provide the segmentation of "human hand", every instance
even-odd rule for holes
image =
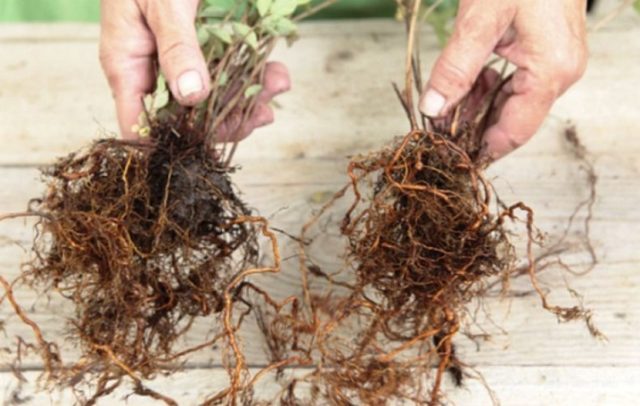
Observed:
[[[439,117],[446,115],[471,89],[480,74],[484,82],[501,80],[495,72],[483,71],[483,67],[493,51],[518,67],[512,78],[499,92],[496,98],[497,111],[484,136],[485,146],[484,154],[493,159],[498,159],[527,142],[539,128],[555,100],[583,75],[586,66],[588,54],[586,42],[586,0],[489,0],[483,1],[461,0],[453,34],[445,48],[435,64],[420,102],[420,109],[426,116]]]
[[[167,80],[172,95],[181,105],[192,106],[204,101],[210,93],[209,72],[198,43],[194,22],[198,8],[199,0],[101,0],[101,11],[100,61],[114,96],[121,134],[125,138],[136,138],[137,134],[131,130],[143,110],[142,97],[154,90],[157,75],[155,62],[157,57],[162,72]],[[274,96],[290,89],[290,82],[288,72],[285,66],[279,63],[268,63],[265,69],[262,89],[252,116],[246,123],[223,122],[220,139],[243,139],[256,128],[273,122],[273,112],[268,104]]]

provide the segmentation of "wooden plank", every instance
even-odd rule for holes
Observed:
[[[534,367],[483,367],[479,369],[496,399],[503,405],[534,406],[551,405],[610,406],[635,406],[640,393],[640,387],[636,384],[640,378],[640,367],[617,368],[607,367],[584,367],[568,369],[555,367],[536,366]],[[192,405],[202,401],[212,392],[222,389],[227,381],[225,371],[218,369],[197,369],[183,372],[167,377],[159,377],[148,386],[172,397],[181,405]],[[468,379],[462,388],[455,388],[448,379],[444,382],[448,404],[487,406],[493,405],[490,393],[479,380]],[[22,390],[24,405],[71,405],[75,399],[70,392],[34,393],[34,384],[37,374],[30,372],[25,374],[29,382]],[[99,401],[97,405],[132,404],[137,406],[156,405],[159,402],[137,396],[131,396],[125,401],[129,388],[123,386],[110,396]],[[280,385],[267,378],[257,387],[256,394],[258,399],[271,399],[279,393]],[[17,386],[12,376],[5,373],[0,375],[0,402],[5,402],[11,399],[12,391]],[[306,370],[296,370],[296,374],[303,375]]]
[[[290,68],[294,86],[291,92],[280,97],[276,124],[261,130],[243,144],[238,155],[239,162],[249,159],[312,157],[330,158],[370,149],[405,131],[408,125],[389,83],[402,79],[404,36],[400,25],[390,21],[380,21],[367,25],[363,23],[311,23],[300,41],[291,49],[281,44],[272,57],[284,61]],[[5,141],[0,156],[0,164],[11,165],[44,163],[86,144],[101,126],[110,131],[116,128],[111,98],[97,60],[97,41],[28,42],[15,40],[3,43],[0,84],[0,135]],[[627,136],[632,129],[637,127],[636,112],[639,105],[635,89],[640,88],[640,66],[636,62],[640,56],[640,25],[623,29],[600,31],[591,36],[591,62],[585,77],[556,104],[549,124],[552,128],[559,122],[570,118],[579,124],[588,146],[598,154],[611,154],[623,149],[631,153],[640,151],[640,138]],[[423,49],[425,71],[431,66],[438,52],[434,36],[425,29],[421,43]],[[553,152],[544,145],[534,142],[513,156],[520,157]]]

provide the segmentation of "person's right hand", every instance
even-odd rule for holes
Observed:
[[[101,0],[101,11],[100,61],[113,93],[121,133],[124,138],[134,138],[138,136],[131,130],[143,110],[142,97],[154,89],[156,79],[155,60],[159,60],[161,70],[167,80],[172,95],[181,105],[192,106],[206,99],[210,93],[209,73],[198,43],[194,23],[198,8],[199,0]],[[256,128],[271,123],[273,119],[273,112],[267,104],[274,96],[289,89],[290,83],[288,72],[285,66],[279,63],[269,63],[265,69],[263,88],[252,116],[241,128],[225,122],[220,138],[227,139],[231,137],[244,138]]]
[[[497,98],[497,114],[484,136],[486,145],[485,154],[494,159],[501,157],[528,141],[539,128],[555,100],[583,75],[587,62],[586,29],[586,0],[461,0],[453,35],[435,64],[419,105],[423,114],[432,117],[444,117],[472,88],[492,52],[505,58],[518,67],[512,78],[502,89]],[[484,88],[491,88],[490,83],[500,79],[495,71],[484,71],[480,81]]]

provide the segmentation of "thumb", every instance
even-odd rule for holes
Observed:
[[[160,67],[168,82],[173,95],[182,105],[194,105],[206,99],[210,91],[209,75],[207,66],[198,42],[194,23],[198,6],[198,0],[174,0],[156,1],[147,1],[146,19],[156,38]]]
[[[495,47],[509,26],[511,19],[501,8],[500,1],[482,2],[467,0],[461,2],[452,36],[434,65],[430,77],[420,101],[419,108],[424,115],[434,117],[445,116],[450,108],[455,105],[471,90],[472,86]]]

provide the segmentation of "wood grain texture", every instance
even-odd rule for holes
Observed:
[[[640,367],[576,367],[571,369],[556,367],[505,367],[485,366],[479,371],[493,392],[491,395],[479,380],[467,380],[463,388],[454,388],[449,380],[445,381],[444,386],[448,393],[447,404],[482,406],[492,406],[492,396],[503,405],[526,406],[570,405],[590,406],[635,405],[640,394],[640,387],[636,384],[640,377]],[[194,369],[179,373],[168,378],[161,377],[148,385],[153,389],[159,390],[175,399],[181,405],[194,405],[216,390],[223,389],[227,378],[222,370]],[[30,372],[25,374],[30,383],[23,387],[22,394],[26,404],[65,406],[73,403],[74,398],[69,392],[59,393],[34,393],[33,388],[37,373]],[[122,387],[112,395],[98,402],[99,406],[122,404],[139,406],[156,405],[154,401],[136,396],[125,399],[128,392]],[[15,386],[15,380],[10,376],[0,373],[0,402],[9,399]],[[273,397],[278,394],[279,386],[269,379],[259,383],[258,390],[263,397]],[[304,370],[298,370],[297,374],[304,374]]]
[[[276,124],[258,131],[239,148],[238,160],[307,157],[332,158],[370,149],[384,143],[392,135],[399,135],[407,129],[407,122],[391,87],[391,81],[402,81],[402,62],[404,49],[404,35],[400,26],[391,21],[333,25],[327,23],[312,23],[292,49],[281,43],[272,58],[285,61],[290,68],[294,89],[278,98],[281,108],[276,111]],[[17,40],[3,42],[0,63],[0,135],[3,141],[0,164],[19,165],[45,163],[85,144],[96,136],[100,127],[109,132],[116,129],[112,100],[97,59],[97,41],[70,41],[63,38],[59,40],[26,42]],[[552,124],[560,120],[571,119],[577,122],[589,148],[595,153],[610,154],[624,148],[628,153],[640,151],[640,137],[628,137],[628,130],[635,125],[638,103],[636,89],[640,88],[640,66],[634,62],[640,59],[640,25],[620,31],[602,31],[592,35],[590,43],[592,57],[585,77],[556,103],[549,120]],[[437,45],[426,29],[421,38],[425,70],[431,66],[437,54]],[[547,144],[533,143],[517,153],[516,157],[555,153]]]
[[[501,197],[507,202],[524,201],[536,210],[538,226],[552,239],[561,233],[573,208],[587,195],[583,172],[568,152],[562,136],[567,119],[576,123],[581,138],[593,155],[599,179],[591,237],[601,262],[592,273],[582,277],[568,277],[552,271],[541,276],[554,302],[569,304],[573,300],[565,289],[565,281],[584,295],[585,306],[594,309],[596,322],[609,339],[608,343],[594,342],[580,323],[558,324],[554,317],[541,310],[538,298],[532,295],[508,299],[488,299],[485,305],[491,309],[496,327],[481,314],[477,324],[469,327],[475,333],[486,327],[493,338],[477,345],[461,337],[457,341],[460,357],[482,371],[503,404],[543,405],[548,404],[631,405],[640,394],[634,384],[640,376],[640,232],[640,126],[638,122],[640,78],[640,24],[613,25],[590,36],[591,62],[584,79],[559,100],[540,132],[529,145],[493,166],[489,172]],[[391,80],[401,80],[404,37],[400,27],[391,22],[376,21],[352,23],[315,23],[304,26],[302,38],[292,49],[280,46],[273,57],[289,65],[295,89],[278,98],[277,123],[261,130],[241,145],[236,162],[244,168],[234,176],[246,200],[261,214],[270,218],[272,225],[294,234],[321,203],[345,182],[346,156],[376,148],[407,129],[406,119],[390,87]],[[66,25],[28,29],[23,26],[0,26],[0,213],[24,210],[28,200],[44,191],[36,168],[93,140],[100,128],[115,129],[113,106],[97,61],[97,31],[95,26]],[[32,222],[14,220],[0,223],[0,274],[8,278],[18,276],[21,262],[28,258],[29,241],[33,238]],[[28,305],[37,304],[30,312],[49,338],[62,338],[71,307],[57,299],[50,301],[24,289],[16,294]],[[185,404],[193,404],[210,388],[208,383],[223,380],[222,370],[214,369],[189,370],[168,381],[152,383],[168,389]],[[300,292],[295,258],[284,262],[282,274],[260,279],[269,291],[282,297]],[[265,363],[261,336],[254,328],[242,335],[249,361],[253,366]],[[470,383],[466,390],[454,391],[451,400],[459,404],[488,404],[485,392],[479,383]],[[29,332],[1,305],[0,320],[6,320],[4,335],[0,332],[0,347]],[[329,265],[339,266],[340,241],[329,238],[316,260]],[[432,35],[425,31],[422,40],[425,70],[438,54]],[[0,404],[15,382],[8,373],[0,374]],[[195,359],[190,365],[209,368],[220,364],[218,355]],[[584,251],[575,246],[566,259],[577,265],[585,261]],[[192,339],[200,339],[210,331],[211,320],[197,325]],[[281,237],[285,258],[295,254],[293,242]],[[37,394],[27,404],[48,404],[48,399]],[[525,280],[513,283],[516,291],[530,289]],[[59,404],[66,404],[69,394],[54,394]],[[573,242],[579,239],[579,222],[571,233]],[[29,368],[41,368],[35,360],[27,361]],[[73,346],[67,345],[67,354],[75,354]],[[130,404],[144,404],[138,399],[131,399]]]

